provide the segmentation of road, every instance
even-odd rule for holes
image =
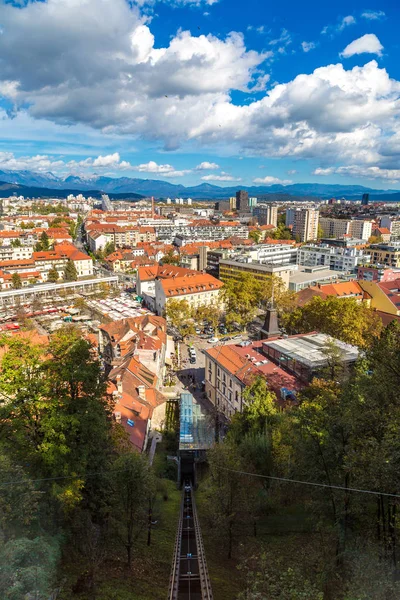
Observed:
[[[182,388],[187,388],[192,394],[196,400],[207,413],[214,413],[214,407],[205,395],[203,383],[205,379],[205,357],[203,350],[214,346],[217,344],[211,344],[197,336],[190,336],[185,343],[180,343],[181,355],[181,368],[177,375],[179,381],[181,382]],[[190,346],[194,346],[196,350],[196,363],[192,364],[189,361],[189,354],[188,350]],[[237,341],[249,338],[245,333]],[[233,343],[231,339],[228,343]]]

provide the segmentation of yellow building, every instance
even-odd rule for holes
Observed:
[[[228,260],[220,260],[219,265],[219,278],[224,282],[233,279],[239,280],[239,274],[244,273],[249,273],[255,277],[258,281],[270,281],[271,276],[280,277],[284,283],[285,289],[289,289],[289,281],[290,275],[293,270],[293,266],[289,265],[282,265],[262,264],[257,262],[243,263],[238,261]]]
[[[383,282],[359,280],[358,282],[362,289],[369,294],[371,298],[370,305],[372,308],[382,312],[398,316],[400,313],[400,278],[392,281]]]

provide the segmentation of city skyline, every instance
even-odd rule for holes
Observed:
[[[129,3],[123,0],[54,0],[25,2],[4,0],[0,4],[0,170],[25,170],[87,176],[93,174],[166,180],[188,186],[206,182],[224,186],[249,186],[312,182],[317,183],[360,184],[370,188],[395,189],[400,187],[399,149],[400,132],[399,123],[400,66],[396,62],[398,9],[391,0],[379,3],[379,9],[357,0],[350,6],[342,0],[328,7],[310,1],[300,6],[292,0],[285,0],[271,13],[254,0],[249,0],[244,11],[242,3],[225,0],[143,0]]]

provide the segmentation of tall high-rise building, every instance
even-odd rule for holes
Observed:
[[[249,200],[249,207],[251,208],[255,208],[257,205],[257,198],[255,197],[250,197]]]
[[[293,233],[300,241],[307,241],[316,240],[318,236],[319,211],[314,209],[301,209],[296,211],[294,216]]]
[[[274,206],[270,204],[260,204],[253,209],[253,215],[257,218],[259,225],[270,225],[277,226],[278,210],[277,206]]]
[[[229,198],[230,210],[235,210],[236,208],[236,197],[234,196]]]
[[[365,206],[369,204],[369,193],[365,193],[364,195],[363,193],[361,204]]]
[[[248,210],[249,206],[249,197],[248,192],[247,192],[243,190],[239,190],[236,194],[236,206],[237,210],[239,210],[243,211]]]

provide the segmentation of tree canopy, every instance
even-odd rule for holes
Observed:
[[[382,327],[382,321],[374,311],[364,304],[352,298],[343,299],[330,296],[325,299],[315,297],[302,307],[298,308],[284,317],[284,323],[288,331],[292,333],[307,333],[315,330],[329,335],[342,341],[362,347],[366,347],[379,337]]]

